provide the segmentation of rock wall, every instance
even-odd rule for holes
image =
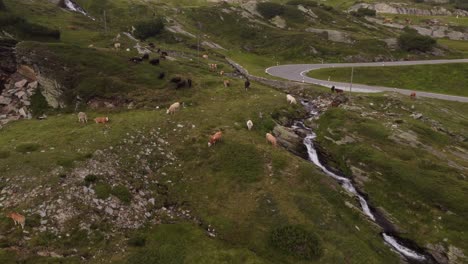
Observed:
[[[371,4],[365,3],[360,3],[351,7],[348,11],[356,11],[360,8],[366,8],[374,10],[378,13],[397,14],[409,15],[430,16],[468,16],[468,11],[456,9],[452,11],[447,9],[443,7],[435,7],[431,9],[422,9],[418,8],[410,7],[406,5],[393,3],[394,4],[380,3],[375,3]]]

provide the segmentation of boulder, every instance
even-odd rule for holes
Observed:
[[[7,97],[1,96],[0,97],[0,105],[9,105],[11,103],[11,99]]]
[[[278,125],[274,127],[273,133],[277,138],[279,145],[296,155],[306,159],[308,157],[307,150],[307,149],[303,143],[303,139],[300,137],[291,129],[283,126]]]
[[[29,82],[25,79],[22,80],[15,83],[15,85],[16,88],[21,88],[25,87],[25,85]]]

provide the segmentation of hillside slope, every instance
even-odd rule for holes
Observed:
[[[214,3],[209,1],[152,1],[102,0],[50,1],[2,0],[6,8],[0,11],[0,82],[0,263],[398,263],[412,261],[384,242],[382,232],[389,232],[403,245],[424,256],[427,263],[464,263],[467,256],[466,223],[467,124],[466,105],[428,100],[414,100],[391,94],[347,96],[333,94],[321,87],[271,81],[275,87],[252,81],[247,90],[244,76],[230,66],[227,58],[233,58],[255,74],[264,75],[264,68],[278,63],[426,58],[463,56],[459,51],[438,47],[442,53],[417,53],[388,48],[387,40],[398,36],[400,32],[324,5],[312,4],[307,8],[294,2],[286,5],[281,16],[270,20],[259,14],[255,2]],[[311,131],[298,128],[299,123],[317,132],[316,147],[324,164],[332,171],[349,178],[387,227],[373,220],[361,209],[362,201],[308,160],[308,151],[302,140]],[[143,22],[153,21],[161,17],[166,28],[145,40],[136,39]],[[5,215],[17,212],[27,218],[23,230]],[[223,133],[223,139],[211,147],[206,146],[210,136],[219,131]],[[277,149],[266,141],[265,133],[272,133],[279,139]],[[182,107],[171,116],[165,110],[176,101]],[[86,111],[88,123],[79,123],[77,113]],[[301,104],[288,104],[285,94],[292,94]],[[104,124],[94,123],[95,117],[108,117],[110,121]],[[251,119],[255,127],[250,132],[245,125]],[[332,1],[335,7],[347,1]]]

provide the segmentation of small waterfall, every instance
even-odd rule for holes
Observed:
[[[88,14],[84,9],[72,0],[64,0],[64,2],[63,2],[66,8],[74,12],[77,12],[82,14],[92,19],[92,20],[96,20]]]
[[[369,219],[378,224],[385,230],[384,226],[377,220],[368,203],[368,202],[357,190],[350,179],[338,175],[326,168],[320,161],[317,151],[314,146],[314,139],[316,138],[316,134],[302,122],[296,121],[292,127],[294,129],[303,129],[307,130],[308,134],[304,139],[304,144],[306,147],[308,152],[309,160],[323,171],[327,175],[334,179],[349,193],[358,198],[363,212]],[[402,256],[411,261],[414,261],[420,263],[432,263],[433,259],[430,255],[423,253],[419,253],[414,250],[409,248],[402,243],[399,238],[388,233],[384,232],[382,236],[385,243]],[[309,112],[313,117],[318,115],[318,112],[312,109]],[[310,107],[306,102],[302,102],[302,105]]]

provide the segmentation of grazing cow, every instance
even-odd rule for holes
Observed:
[[[271,143],[273,145],[271,146],[277,147],[277,141],[276,137],[275,137],[271,134],[270,133],[266,133],[266,138],[267,142]]]
[[[149,43],[149,47],[153,49],[155,48],[155,44],[153,43]]]
[[[344,91],[344,90],[336,88],[335,87],[335,92],[338,93],[343,93]]]
[[[93,120],[98,124],[100,123],[105,124],[109,122],[109,118],[107,117],[98,117]]]
[[[210,71],[216,71],[217,69],[217,64],[209,64]]]
[[[222,133],[223,132],[219,131],[217,132],[213,135],[210,138],[209,143],[208,141],[208,146],[210,147],[216,143],[217,142],[221,140],[222,136]]]
[[[385,18],[384,21],[384,23],[393,23],[393,19],[389,18]]]
[[[413,92],[410,94],[410,98],[414,100],[416,99],[416,94],[417,93]]]
[[[247,91],[250,87],[250,82],[247,78],[244,84],[245,86],[245,90]]]
[[[121,48],[121,44],[119,43],[114,43],[114,47],[117,51],[118,50]]]
[[[151,65],[156,66],[160,64],[160,59],[151,59],[149,62]]]
[[[192,86],[192,81],[189,77],[187,80],[188,87],[191,88]]]
[[[184,80],[182,80],[176,84],[176,89],[182,88],[186,86],[187,82]]]
[[[169,114],[173,114],[178,110],[180,109],[180,104],[179,102],[175,102],[177,103],[173,103],[167,110],[166,113]]]
[[[210,57],[206,54],[204,54],[201,56],[205,59],[208,59]]]
[[[159,54],[161,53],[161,49],[159,47],[157,50],[158,55]]]
[[[88,121],[88,119],[86,113],[82,112],[79,112],[78,115],[79,123],[87,123]]]
[[[223,82],[225,88],[226,86],[226,88],[230,86],[230,81],[229,80],[224,80]]]
[[[250,120],[248,120],[247,123],[246,122],[249,132],[253,127],[253,122]]]
[[[134,63],[141,63],[143,61],[142,58],[137,57],[133,57],[128,60]]]
[[[408,18],[405,18],[405,21],[407,25],[408,25],[412,24],[412,20]]]
[[[25,220],[26,220],[24,216],[20,214],[12,212],[7,215],[7,217],[11,218],[14,222],[16,226],[18,224],[20,225],[23,230],[25,225]]]
[[[331,91],[332,93],[335,92],[335,88],[336,89],[334,85],[331,87]]]
[[[288,103],[293,104],[297,104],[297,102],[295,98],[289,94],[287,94],[286,98]]]
[[[160,79],[164,79],[165,78],[165,74],[166,73],[162,72],[160,73],[158,78]]]
[[[168,53],[164,51],[163,52],[162,50],[161,55],[167,57],[168,55]]]
[[[219,73],[221,76],[224,75],[224,71],[222,69]]]
[[[149,55],[150,54],[147,53],[143,54],[144,55],[140,58],[143,60],[149,60]]]

